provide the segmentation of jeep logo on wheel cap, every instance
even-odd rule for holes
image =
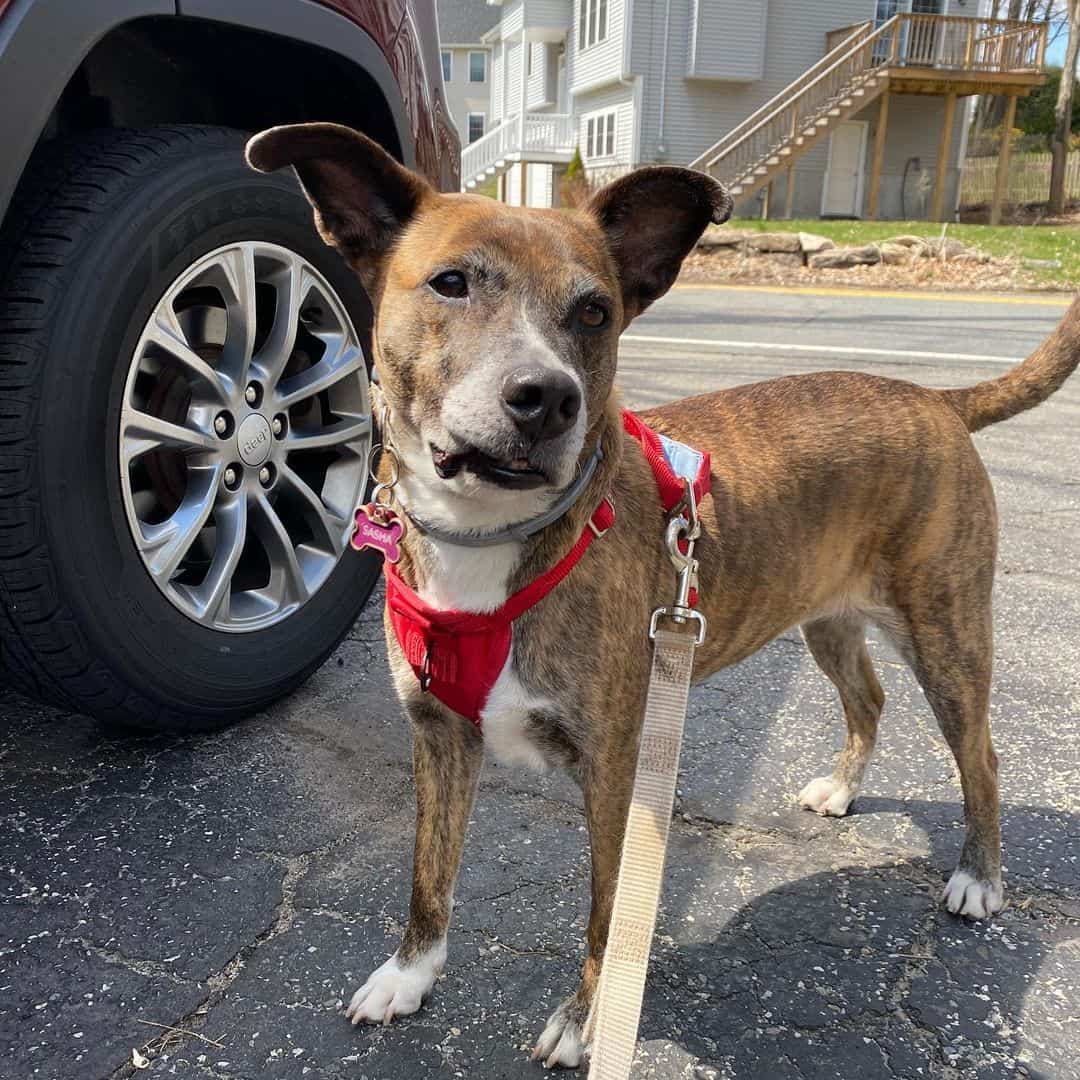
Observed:
[[[269,423],[262,415],[254,414],[247,417],[238,427],[236,439],[239,454],[244,463],[250,466],[260,466],[270,455],[272,447],[272,435]]]

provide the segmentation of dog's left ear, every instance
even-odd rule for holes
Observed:
[[[617,264],[622,288],[625,325],[666,292],[674,282],[683,261],[709,223],[721,224],[729,218],[734,203],[721,184],[710,176],[684,168],[657,166],[638,169],[602,188],[587,206],[606,234],[610,250]]]
[[[424,200],[435,193],[424,179],[402,166],[373,140],[347,127],[324,122],[273,127],[252,137],[246,145],[247,164],[260,172],[270,172],[292,165],[315,212],[315,224],[325,243],[337,247],[370,290],[376,281],[381,260]]]

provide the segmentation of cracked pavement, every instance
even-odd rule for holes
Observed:
[[[408,902],[412,820],[409,736],[389,686],[377,599],[333,657],[299,694],[231,731],[200,737],[113,738],[92,721],[0,692],[0,1078],[70,1080],[135,1076],[133,1047],[151,1061],[145,1076],[217,1079],[375,1080],[538,1075],[527,1054],[546,1017],[575,985],[589,898],[588,863],[580,798],[569,780],[488,765],[469,834],[445,973],[423,1011],[388,1027],[352,1029],[341,1013],[350,994],[395,946]],[[794,795],[809,778],[826,772],[842,741],[842,716],[834,692],[794,632],[693,691],[676,812],[635,1078],[905,1078],[1069,1080],[1080,1077],[1080,620],[1077,523],[1080,518],[1079,376],[1047,406],[976,437],[998,491],[1002,525],[992,721],[1001,762],[1007,910],[978,925],[945,914],[936,901],[962,841],[960,794],[950,757],[914,680],[878,639],[870,645],[887,697],[878,751],[850,817],[829,821],[795,808]],[[684,288],[634,327],[641,335],[853,342],[898,349],[1019,354],[1042,338],[1060,312],[1052,307],[822,297]],[[811,367],[857,367],[940,386],[994,375],[1001,367],[880,357],[786,357],[754,350],[629,341],[623,350],[623,387],[632,405]]]

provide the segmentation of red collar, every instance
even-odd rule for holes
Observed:
[[[538,603],[566,578],[595,540],[601,538],[615,523],[615,512],[611,500],[605,496],[574,546],[556,565],[507,599],[504,605],[490,614],[436,609],[425,603],[403,580],[395,564],[384,563],[387,610],[396,638],[423,689],[480,728],[483,708],[508,659],[512,637],[512,622]],[[698,502],[709,490],[709,458],[657,434],[629,411],[623,413],[624,431],[640,443],[655,476],[664,510],[669,512],[683,496],[683,478],[672,468],[673,455],[690,454],[697,466],[693,481]],[[686,458],[677,463],[685,466]]]

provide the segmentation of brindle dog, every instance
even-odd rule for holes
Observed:
[[[249,142],[248,161],[262,172],[293,165],[314,208],[317,228],[357,272],[375,307],[374,355],[402,473],[395,495],[400,507],[447,531],[494,530],[548,508],[599,443],[605,456],[584,494],[565,515],[528,540],[478,549],[432,539],[413,527],[403,542],[402,576],[433,607],[489,612],[558,561],[577,540],[604,494],[611,492],[618,519],[564,583],[515,623],[512,650],[482,715],[484,733],[422,691],[392,632],[386,638],[396,687],[413,723],[417,816],[411,908],[401,945],[353,997],[347,1013],[353,1021],[384,1022],[417,1010],[443,967],[455,879],[485,748],[509,761],[568,768],[582,786],[592,854],[592,894],[587,956],[579,988],[549,1020],[533,1054],[550,1065],[578,1066],[587,1045],[586,1025],[603,958],[650,663],[649,614],[672,599],[673,574],[662,544],[664,521],[654,478],[638,446],[624,440],[614,382],[619,334],[667,289],[706,224],[728,218],[731,200],[712,178],[679,168],[643,167],[602,189],[584,212],[514,209],[483,197],[438,193],[365,137],[340,126],[314,124],[270,129]],[[868,620],[884,629],[919,680],[960,768],[967,830],[960,861],[942,896],[950,911],[978,919],[1002,908],[997,765],[988,723],[992,649],[991,601],[997,526],[992,486],[968,434],[1038,404],[1059,387],[1080,358],[1080,309],[1074,305],[1051,338],[1015,370],[974,387],[941,392],[864,374],[825,372],[742,386],[645,412],[649,425],[713,455],[712,495],[701,506],[700,596],[710,629],[693,673],[699,679],[741,660],[796,624],[843,703],[849,734],[832,776],[811,780],[798,799],[822,815],[844,816],[855,796],[874,746],[883,696],[863,640]]]

